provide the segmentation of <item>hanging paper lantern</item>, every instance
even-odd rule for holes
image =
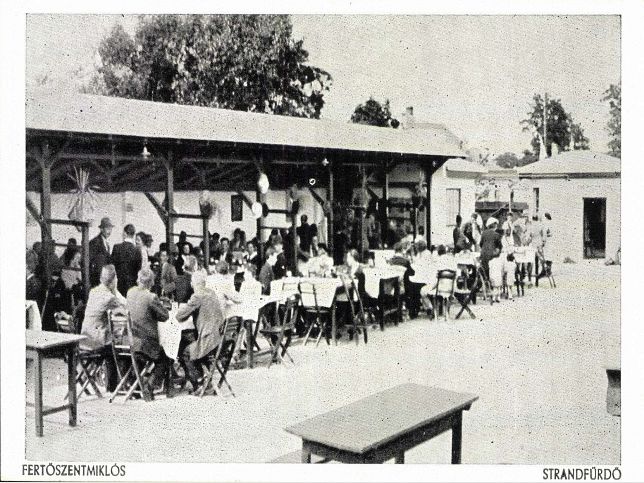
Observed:
[[[258,219],[263,216],[263,209],[262,204],[258,202],[254,202],[251,207],[251,210],[255,218]]]
[[[90,222],[94,221],[94,214],[97,204],[97,197],[95,191],[98,187],[90,185],[89,172],[84,169],[79,170],[74,167],[74,175],[68,174],[68,176],[75,184],[77,187],[70,192],[74,195],[71,202],[70,210],[68,214],[68,218],[73,221]],[[77,227],[79,231],[81,229]]]
[[[259,176],[257,184],[259,189],[262,194],[266,194],[268,192],[270,184],[269,185],[269,180],[266,174],[262,172]]]

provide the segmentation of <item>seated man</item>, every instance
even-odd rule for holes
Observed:
[[[170,373],[170,361],[159,341],[158,322],[168,321],[169,312],[163,305],[158,296],[151,291],[154,281],[154,273],[148,268],[143,268],[137,274],[137,286],[131,288],[127,294],[127,306],[132,322],[133,350],[134,354],[155,362],[155,366],[153,374],[148,382],[148,386],[141,389],[146,400],[153,399],[152,390],[165,379],[166,385],[166,397],[172,397],[172,387]]]
[[[432,280],[434,280],[433,283],[424,285],[420,291],[420,295],[421,301],[425,309],[430,313],[433,309],[431,298],[434,294],[437,280],[435,278],[439,271],[444,270],[448,270],[457,271],[457,263],[453,256],[447,252],[445,245],[440,245],[437,250],[437,257],[432,261],[428,263],[425,269]]]
[[[197,334],[197,340],[188,345],[181,354],[187,370],[187,377],[193,388],[193,394],[197,394],[197,390],[199,386],[199,380],[202,376],[199,363],[217,348],[222,338],[221,329],[225,320],[224,312],[216,292],[206,286],[206,276],[200,272],[196,272],[192,278],[192,285],[194,292],[188,302],[178,310],[176,317],[177,321],[182,322],[192,316]]]
[[[260,272],[258,279],[262,286],[262,294],[266,295],[270,294],[271,282],[276,278],[274,274],[274,267],[277,262],[278,253],[274,247],[269,247],[266,251],[265,256],[266,260]]]
[[[107,390],[113,393],[118,383],[118,374],[111,348],[111,335],[108,323],[107,314],[108,310],[125,309],[126,300],[117,289],[117,277],[114,265],[109,264],[102,267],[100,275],[100,284],[90,290],[80,333],[88,338],[80,342],[80,350],[101,352],[104,356],[107,380]]]
[[[405,294],[404,297],[408,310],[410,318],[415,319],[418,315],[420,306],[419,291],[413,285],[410,280],[410,277],[415,273],[412,267],[410,259],[405,254],[405,246],[400,242],[394,245],[394,255],[390,261],[391,265],[401,266],[406,269],[404,275],[403,282]]]

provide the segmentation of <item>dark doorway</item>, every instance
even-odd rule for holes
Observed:
[[[606,198],[584,198],[584,216],[583,220],[584,234],[584,258],[605,258],[606,248]]]

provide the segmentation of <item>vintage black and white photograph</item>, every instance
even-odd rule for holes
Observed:
[[[24,154],[11,162],[25,167],[25,255],[14,244],[12,256],[25,262],[25,375],[18,405],[24,406],[24,462],[197,463],[357,463],[578,466],[619,467],[622,463],[621,372],[622,161],[621,157],[622,15],[589,15],[143,14],[30,13],[26,14]],[[22,211],[23,188],[16,185],[11,210]]]

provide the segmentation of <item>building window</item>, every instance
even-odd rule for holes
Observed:
[[[461,189],[457,188],[455,189],[449,188],[451,189],[446,189],[446,201],[447,211],[446,209],[447,218],[446,222],[447,226],[455,226],[456,220],[456,216],[460,214],[461,210]]]
[[[533,215],[535,215],[539,213],[539,209],[540,195],[539,188],[533,188]]]

